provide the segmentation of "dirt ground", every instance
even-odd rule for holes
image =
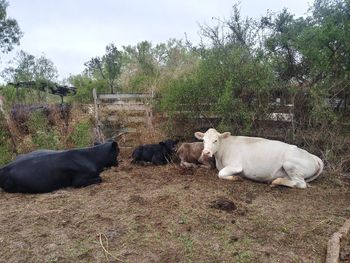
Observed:
[[[125,152],[119,166],[102,173],[103,183],[79,189],[68,188],[51,193],[34,195],[11,194],[0,191],[0,262],[186,262],[324,262],[328,238],[350,217],[350,180],[338,175],[332,175],[326,171],[322,176],[312,183],[313,187],[303,190],[278,187],[272,188],[267,185],[246,180],[231,182],[218,179],[216,171],[201,168],[194,170],[183,170],[172,164],[160,167],[131,165],[129,159],[124,159],[129,154]],[[343,259],[347,259],[346,250]]]

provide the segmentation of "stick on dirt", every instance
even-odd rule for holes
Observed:
[[[350,219],[349,220],[348,218],[338,232],[335,232],[329,240],[327,246],[327,250],[326,263],[338,263],[339,261],[340,245],[340,241],[343,236],[346,236],[349,231],[350,227]]]
[[[100,234],[99,237],[100,244],[105,253],[113,258],[118,261],[123,262],[124,262],[124,261],[118,258],[112,254],[104,247],[102,239],[102,235],[107,241],[107,248],[108,246],[108,241],[107,237],[103,234]]]

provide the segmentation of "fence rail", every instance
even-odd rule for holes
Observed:
[[[122,93],[118,94],[98,94],[98,98],[102,100],[117,100],[134,99],[149,99],[153,98],[153,94],[145,93]]]

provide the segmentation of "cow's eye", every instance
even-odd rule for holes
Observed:
[[[216,140],[212,143],[216,143],[218,141]]]

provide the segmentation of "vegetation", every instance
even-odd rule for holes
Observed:
[[[110,89],[110,93],[114,93],[114,89],[118,78],[121,72],[122,62],[122,53],[116,48],[114,44],[106,45],[106,54],[102,58],[98,57],[93,58],[89,61],[85,63],[86,69],[86,75],[94,79],[103,79],[106,83]]]
[[[0,165],[8,162],[11,161],[13,153],[11,147],[9,138],[10,138],[9,130],[5,127],[7,127],[6,121],[3,114],[0,114],[0,128],[1,126],[0,133]]]
[[[307,97],[308,105],[301,107],[305,112],[296,116],[299,126],[334,125],[340,117],[344,117],[348,109],[349,86],[347,82],[349,75],[349,45],[350,35],[349,2],[339,1],[317,0],[314,5],[309,16],[305,18],[295,18],[286,9],[278,14],[269,14],[256,21],[249,19],[241,19],[237,5],[233,10],[233,15],[228,20],[220,21],[216,27],[202,27],[203,34],[209,41],[209,47],[205,47],[200,50],[201,60],[196,70],[181,77],[169,82],[164,92],[162,103],[163,109],[170,111],[185,111],[189,105],[195,105],[195,111],[199,114],[203,112],[214,112],[222,116],[225,123],[230,120],[244,130],[253,126],[255,121],[271,111],[271,106],[278,96],[290,103],[294,101],[297,106],[299,101],[295,101],[296,96]]]
[[[26,112],[19,112],[16,118],[9,118],[2,114],[0,116],[0,166],[12,160],[15,154],[27,153],[36,149],[49,149],[58,150],[78,147],[78,148],[92,145],[93,141],[93,129],[91,120],[89,115],[85,113],[77,104],[72,107],[61,108],[60,106],[41,109],[36,110],[30,113]]]
[[[271,119],[271,114],[281,109],[293,116],[290,126],[281,139],[310,148],[315,147],[317,153],[330,162],[349,150],[342,146],[346,141],[344,135],[349,132],[350,64],[350,2],[338,0],[316,0],[306,16],[297,18],[287,10],[276,13],[269,12],[260,19],[242,18],[238,5],[233,6],[232,15],[225,19],[217,19],[216,25],[200,27],[203,42],[196,46],[188,41],[171,39],[167,42],[154,45],[146,40],[133,46],[125,46],[118,48],[113,43],[106,46],[105,54],[100,57],[91,58],[85,65],[85,70],[79,75],[71,76],[69,80],[77,89],[77,93],[70,102],[88,103],[92,101],[91,89],[96,88],[98,92],[143,92],[155,94],[157,107],[171,117],[201,116],[209,122],[212,117],[219,119],[219,123],[211,124],[223,130],[229,130],[234,133],[263,136],[262,121]],[[4,72],[9,81],[28,79],[42,79],[51,80],[57,76],[53,63],[43,57],[37,58],[22,51],[18,55],[15,66],[8,67]],[[34,97],[31,93],[20,91],[15,92],[7,87],[3,87],[3,93],[8,101],[14,98],[22,102]],[[324,133],[333,140],[324,140]],[[192,119],[186,119],[193,128]],[[50,138],[55,139],[56,134],[51,134]],[[76,142],[81,145],[87,142]],[[6,2],[2,2],[6,9]]]
[[[14,45],[18,45],[19,41],[22,36],[22,32],[21,32],[17,22],[15,19],[9,18],[7,16],[7,12],[6,10],[8,6],[8,2],[5,0],[0,0],[0,33],[1,31],[0,38],[0,52],[5,53],[6,53],[12,50]]]
[[[33,55],[29,54],[22,50],[19,51],[12,64],[14,64],[4,69],[2,73],[3,78],[8,82],[33,81],[43,80],[52,81],[56,79],[58,74],[57,70],[52,61],[48,59],[43,55],[37,58]]]

